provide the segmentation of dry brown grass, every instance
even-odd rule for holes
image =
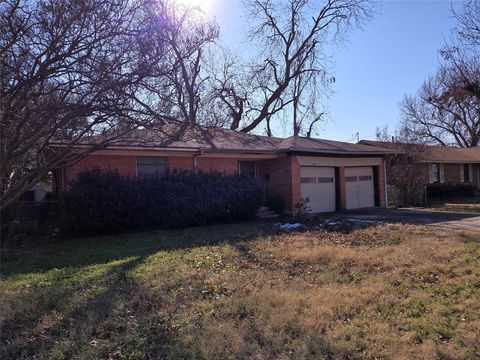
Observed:
[[[8,278],[5,282],[8,326],[8,341],[3,354],[7,356],[22,354],[41,357],[121,358],[290,359],[480,359],[480,235],[407,225],[382,225],[345,234],[320,231],[283,234],[267,233],[253,240],[240,235],[232,242],[227,235],[225,243],[172,250],[155,251],[148,255],[108,266],[78,269],[90,280],[73,282],[76,272],[60,277],[61,289],[53,285],[41,285],[32,274]],[[63,302],[54,302],[52,296],[63,296]],[[47,339],[43,343],[37,339],[43,336]]]

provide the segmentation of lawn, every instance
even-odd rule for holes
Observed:
[[[2,335],[1,358],[80,359],[117,359],[229,359],[391,359],[479,359],[480,352],[480,234],[448,231],[409,225],[381,225],[347,234],[319,231],[280,233],[271,225],[252,223],[73,240],[17,250],[2,250]]]
[[[433,202],[429,209],[435,211],[459,212],[474,213],[480,213],[480,199],[476,198],[472,198],[468,199],[459,199],[450,201],[438,202]]]

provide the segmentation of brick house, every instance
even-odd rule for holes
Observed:
[[[475,186],[476,190],[480,192],[480,147],[469,148],[465,148],[438,146],[426,146],[425,156],[415,164],[419,169],[420,182],[425,185],[433,183],[441,183],[450,184],[469,183]],[[387,148],[399,151],[402,151],[402,143],[378,141],[362,140],[358,144]],[[395,170],[393,167],[387,177],[387,182],[390,177],[395,175]]]
[[[197,129],[188,132],[175,140],[162,141],[156,139],[155,133],[150,130],[139,130],[127,138],[120,139],[106,148],[90,154],[72,166],[58,169],[54,174],[57,191],[64,191],[80,172],[98,167],[106,169],[116,170],[121,174],[129,176],[140,176],[154,174],[163,175],[167,170],[190,171],[218,171],[228,174],[240,173],[261,179],[270,188],[282,196],[285,201],[287,211],[293,211],[297,203],[303,198],[309,198],[309,207],[312,212],[325,212],[377,206],[382,207],[386,205],[385,184],[385,156],[394,151],[380,147],[301,137],[277,138],[249,134],[223,129]]]

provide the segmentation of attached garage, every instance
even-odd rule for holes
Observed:
[[[308,198],[309,202],[308,204],[310,211],[315,213],[320,212],[332,212],[336,210],[336,192],[335,169],[334,167],[324,167],[302,166],[300,169],[301,176],[300,180],[301,186],[301,195],[304,199]]]
[[[346,167],[345,170],[346,209],[352,209],[374,207],[375,205],[375,189],[374,172],[373,167],[369,166],[370,167]]]
[[[336,155],[324,156],[316,156],[312,155],[307,156],[299,155],[297,159],[300,171],[299,198],[309,198],[309,207],[311,212],[315,213],[385,206],[384,162],[382,157],[376,156],[340,156]]]

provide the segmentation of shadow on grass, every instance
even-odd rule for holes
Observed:
[[[64,240],[58,243],[41,244],[23,248],[2,249],[0,256],[1,264],[0,272],[2,276],[7,277],[29,273],[43,272],[55,269],[84,266],[94,264],[98,264],[131,257],[144,257],[159,251],[177,250],[224,243],[236,243],[240,241],[249,241],[273,233],[277,231],[272,224],[254,222],[171,230],[165,230],[149,232]]]
[[[207,228],[147,233],[109,238],[85,239],[98,245],[95,257],[88,259],[89,250],[75,261],[70,258],[70,250],[78,251],[79,246],[84,247],[85,243],[69,244],[69,251],[64,247],[68,244],[58,244],[48,250],[58,250],[50,256],[51,264],[44,263],[45,271],[59,264],[59,253],[73,268],[64,273],[69,277],[56,279],[44,285],[9,289],[7,294],[8,302],[1,327],[2,339],[0,358],[7,359],[36,358],[40,359],[61,358],[147,358],[180,359],[205,358],[198,342],[185,339],[175,331],[175,317],[180,315],[184,306],[175,305],[176,300],[170,299],[169,285],[160,278],[154,292],[131,273],[146,261],[151,253],[160,250],[188,249],[193,247],[226,242],[236,245],[240,242],[248,241],[271,232],[272,227],[256,224],[244,224]],[[95,271],[93,275],[86,276],[84,265],[92,264],[103,260],[102,266],[93,266],[87,271]],[[267,345],[262,342],[258,343],[246,333],[245,343],[253,342],[259,349]],[[123,241],[129,245],[119,247],[117,241]],[[196,324],[200,336],[203,324]],[[178,280],[187,284],[189,279],[183,278]],[[124,259],[114,263],[116,256]],[[194,288],[202,288],[198,283]],[[200,278],[195,281],[204,282]]]
[[[111,358],[123,352],[137,357],[139,350],[165,355],[171,350],[175,350],[175,335],[171,334],[166,326],[148,326],[156,310],[147,299],[143,290],[128,273],[144,261],[145,257],[136,257],[112,267],[94,281],[90,281],[76,286],[70,286],[59,283],[44,287],[37,287],[34,294],[26,292],[16,295],[10,312],[1,323],[2,347],[0,354],[1,359],[40,358]],[[94,293],[89,293],[93,288],[100,289]]]

